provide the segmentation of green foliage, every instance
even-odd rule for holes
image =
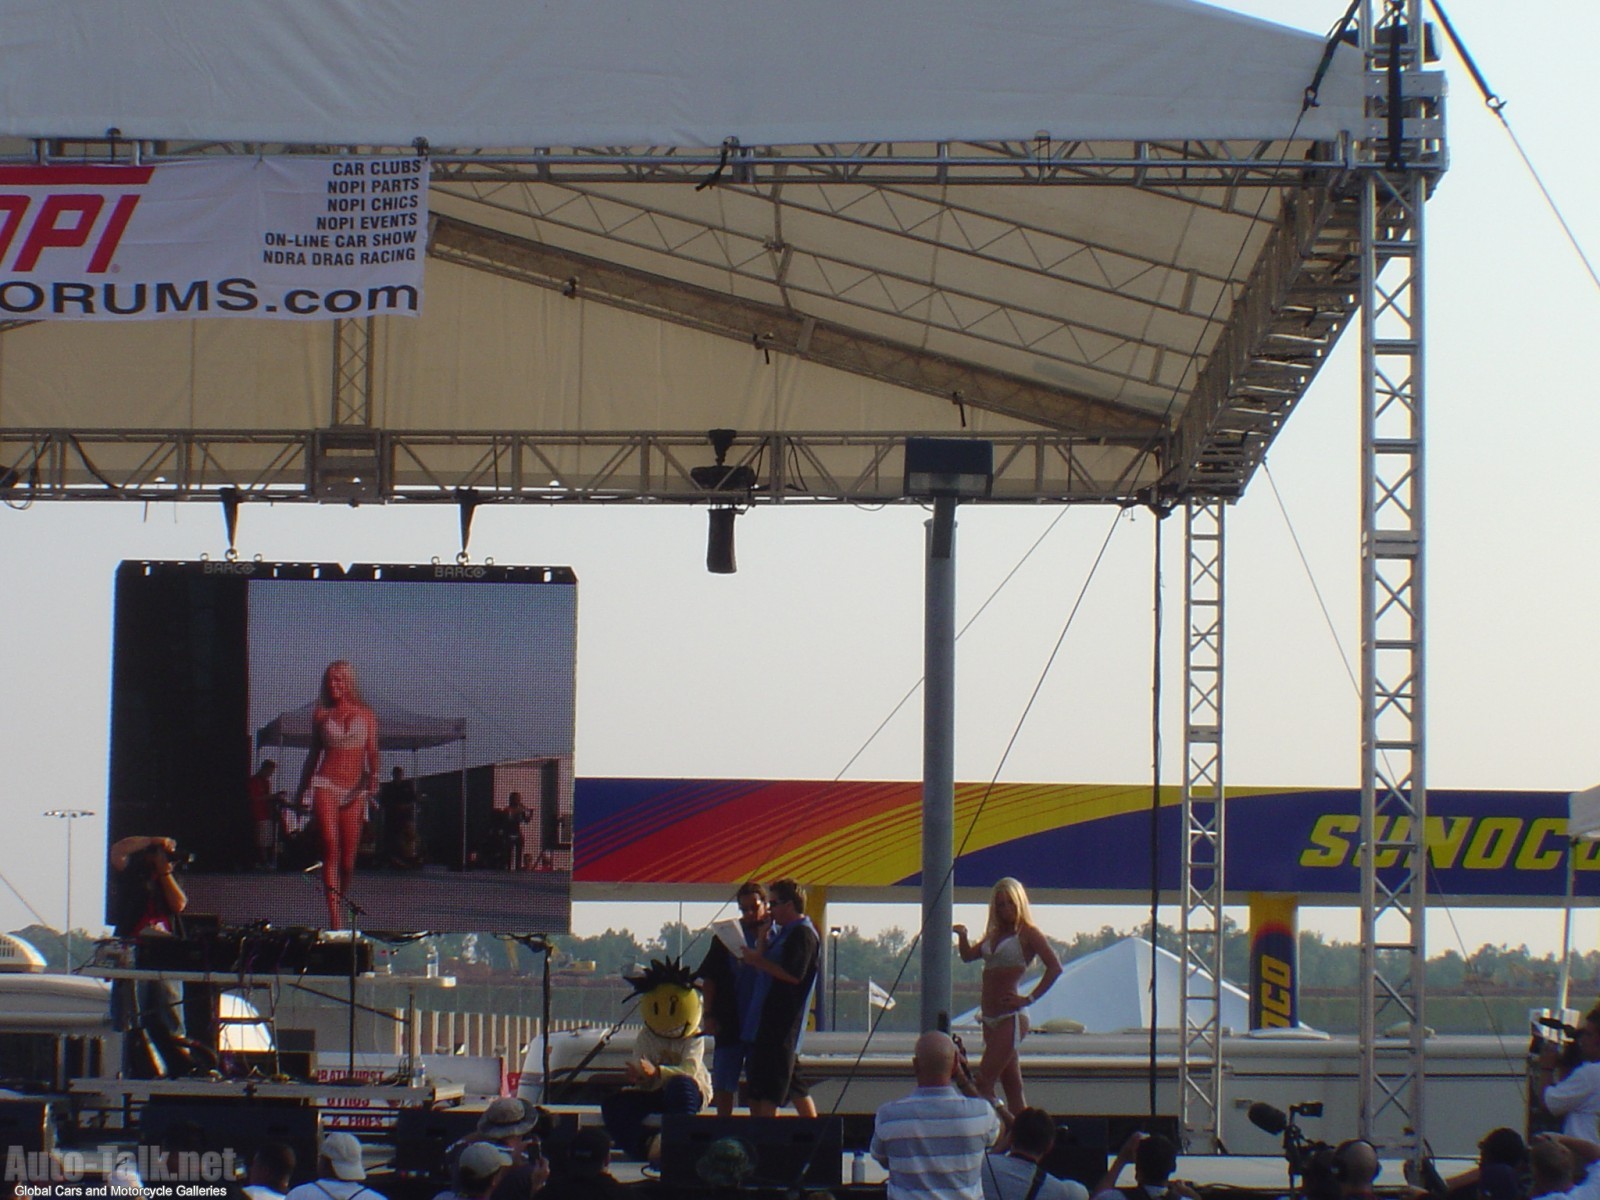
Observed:
[[[1445,948],[1427,961],[1428,1024],[1442,1032],[1511,1032],[1522,1025],[1528,1008],[1552,1004],[1561,967],[1557,955],[1536,956],[1524,946],[1483,945],[1472,951]],[[585,1019],[613,1020],[628,992],[620,977],[655,958],[680,956],[690,969],[698,965],[710,944],[709,932],[670,921],[644,944],[631,931],[610,929],[590,937],[556,936],[552,967],[570,982],[556,991],[557,1015]],[[920,981],[920,941],[915,932],[893,927],[866,938],[855,925],[821,933],[834,957],[820,982],[830,1000],[837,993],[841,1026],[859,1029],[864,1018],[867,980],[895,992],[902,1002],[884,1018],[883,1029],[914,1028],[917,1018],[916,990]],[[440,972],[457,975],[465,984],[504,985],[542,972],[542,956],[517,943],[488,935],[454,934],[385,947],[379,959],[395,974],[423,973],[435,949]],[[1335,1033],[1355,1030],[1362,967],[1359,946],[1303,931],[1299,940],[1302,1020]],[[1148,936],[1148,922],[1134,928],[1084,930],[1052,943],[1064,963],[1108,947],[1128,936]],[[1224,977],[1242,986],[1249,974],[1249,933],[1228,919],[1222,932]],[[1572,1007],[1590,1008],[1600,973],[1600,949],[1573,955],[1570,967]],[[33,924],[16,932],[43,953],[51,970],[60,970],[64,960],[64,936],[48,926]],[[956,1010],[976,1005],[981,963],[953,963]],[[90,953],[95,938],[81,929],[74,934],[75,958],[81,963]],[[1176,951],[1180,933],[1164,923],[1155,930],[1158,945]],[[1392,953],[1382,965],[1389,972],[1404,965]]]
[[[606,932],[589,937],[561,936],[552,939],[558,951],[553,964],[556,968],[593,961],[596,976],[617,977],[637,964],[647,962],[650,956],[649,948],[641,945],[630,931],[607,928]]]

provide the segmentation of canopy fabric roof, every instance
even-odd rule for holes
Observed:
[[[912,142],[1030,138],[1042,128],[1058,139],[1281,138],[1288,134],[1322,49],[1319,38],[1184,0],[991,0],[977,9],[963,0],[924,0],[913,9],[843,0],[709,0],[642,6],[634,0],[460,0],[325,0],[312,10],[293,0],[224,7],[201,0],[10,0],[0,41],[0,135],[97,138],[113,127],[129,138],[410,146],[420,136],[436,147],[634,146],[713,147],[734,136],[744,145],[803,145],[846,140]],[[1359,75],[1339,71],[1303,124],[1306,137],[1326,138],[1355,129],[1361,117]]]
[[[1600,839],[1600,785],[1587,789],[1571,793],[1569,797],[1568,838]]]
[[[466,486],[511,499],[708,501],[688,469],[711,462],[706,429],[739,431],[730,460],[753,468],[747,500],[899,499],[898,442],[911,432],[995,439],[998,500],[1230,496],[1241,490],[1354,310],[1357,284],[1355,192],[1343,186],[1365,132],[1361,55],[1341,44],[1309,109],[1302,102],[1323,58],[1323,38],[1183,0],[932,0],[915,11],[834,0],[697,0],[642,7],[627,0],[329,2],[309,8],[286,0],[221,10],[200,0],[0,0],[0,131],[16,154],[153,160],[235,153],[429,152],[433,222],[421,318],[320,324],[241,319],[121,324],[17,323],[0,337],[0,462],[41,494],[150,500],[237,488],[250,499],[451,499]],[[319,430],[336,424],[369,431],[368,461],[334,485]]]
[[[465,740],[467,733],[464,718],[447,718],[415,713],[392,705],[373,703],[372,707],[377,717],[379,730],[378,743],[380,751],[416,751]],[[313,701],[280,714],[257,731],[256,746],[283,746],[307,749],[311,744],[312,714],[317,704]]]

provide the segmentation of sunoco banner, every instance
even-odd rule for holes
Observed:
[[[332,158],[227,158],[157,166],[0,167],[0,319],[113,320],[216,317],[307,319],[373,315],[416,315],[420,310],[427,223],[427,162],[417,157]]]
[[[784,873],[812,884],[846,887],[914,886],[920,882],[922,797],[920,781],[667,780],[590,778],[577,780],[574,879],[580,883],[727,884]],[[1179,889],[1183,832],[1180,788],[1162,787],[1154,814],[1149,785],[966,783],[955,784],[956,886],[987,892],[997,878],[1011,874],[1033,888],[1070,892],[1097,902],[1139,903],[1147,899],[1153,876],[1163,891]],[[1559,901],[1566,889],[1568,793],[1431,789],[1425,831],[1429,895],[1511,903]],[[1226,892],[1236,898],[1252,892],[1296,894],[1304,904],[1349,903],[1360,895],[1360,792],[1354,789],[1239,788],[1227,795]],[[1600,841],[1584,841],[1571,849],[1578,898],[1600,898]],[[1410,839],[1407,819],[1382,817],[1374,830],[1379,843]],[[1402,866],[1398,849],[1377,854],[1379,878],[1392,887]],[[1152,819],[1158,852],[1150,853]]]

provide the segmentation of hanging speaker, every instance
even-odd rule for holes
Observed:
[[[734,522],[738,514],[737,510],[731,507],[709,509],[709,523],[706,564],[708,572],[718,574],[731,574],[736,572],[734,533]]]

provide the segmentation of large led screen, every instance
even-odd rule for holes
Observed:
[[[170,838],[189,917],[214,917],[222,923],[381,931],[566,932],[570,926],[577,583],[571,569],[541,567],[124,562],[116,578],[108,850],[135,839]],[[108,865],[108,922],[118,922],[119,873]]]

